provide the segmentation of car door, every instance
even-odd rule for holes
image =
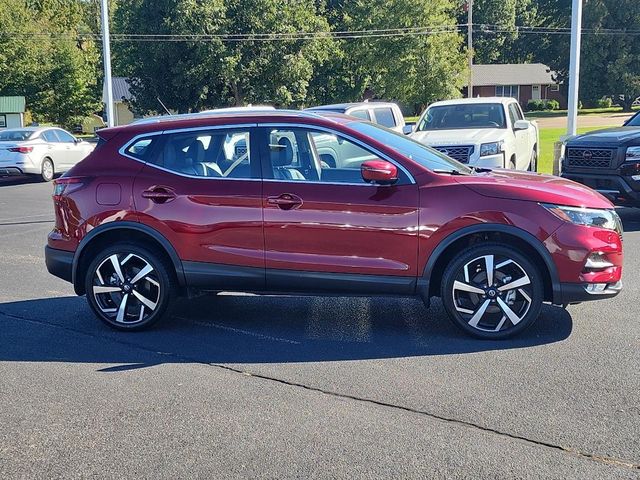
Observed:
[[[43,158],[49,158],[53,161],[55,170],[57,172],[64,171],[68,169],[65,155],[66,149],[60,140],[54,128],[42,132],[41,135],[42,140],[47,143],[45,144]]]
[[[524,119],[516,102],[508,103],[508,111],[511,122],[511,126],[515,140],[516,168],[519,169],[527,169],[531,155],[531,150],[529,147],[529,142],[531,126],[525,130],[515,130],[513,127],[516,121]]]
[[[401,168],[399,181],[395,185],[382,186],[364,183],[359,166],[349,158],[339,158],[336,168],[322,161],[317,151],[320,143],[325,149],[329,143],[326,136],[333,136],[334,150],[345,156],[358,156],[359,163],[383,157],[373,150],[364,147],[360,142],[332,131],[283,125],[261,127],[260,136],[264,183],[263,192],[266,279],[267,289],[279,291],[325,291],[344,292],[413,293],[417,273],[418,217],[418,190],[410,175]],[[344,169],[338,165],[350,165]]]
[[[170,241],[182,261],[187,284],[193,287],[215,290],[243,289],[258,290],[264,288],[264,247],[262,227],[262,183],[260,177],[259,155],[255,154],[253,129],[247,125],[224,128],[212,128],[172,132],[136,139],[121,152],[126,155],[144,161],[145,165],[134,181],[134,199],[140,222],[158,231]]]
[[[67,132],[61,129],[56,129],[55,132],[60,142],[61,158],[62,166],[64,170],[68,170],[82,160],[86,155],[84,149],[81,147],[73,136]]]

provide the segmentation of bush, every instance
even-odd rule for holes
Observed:
[[[599,108],[611,108],[613,103],[611,98],[609,97],[604,97],[602,98],[597,100],[595,105]]]
[[[544,106],[545,110],[550,110],[550,111],[554,110],[558,110],[560,106],[558,101],[553,99],[551,99],[546,101]]]
[[[545,109],[545,102],[542,100],[529,100],[527,104],[527,110],[530,111],[540,111]]]

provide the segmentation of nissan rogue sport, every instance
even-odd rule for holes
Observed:
[[[543,301],[559,305],[612,297],[620,292],[623,254],[621,223],[610,202],[590,188],[560,178],[529,173],[471,168],[400,134],[351,116],[295,111],[252,109],[166,117],[99,131],[100,141],[92,154],[55,181],[53,197],[56,221],[46,248],[46,266],[51,273],[72,283],[77,294],[84,295],[97,318],[119,330],[141,330],[166,315],[175,298],[197,291],[238,291],[312,295],[418,295],[428,304],[432,296],[440,296],[451,321],[469,334],[494,340],[520,333],[538,318]],[[334,166],[322,160],[318,148],[338,159]]]

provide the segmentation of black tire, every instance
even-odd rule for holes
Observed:
[[[485,243],[462,251],[451,260],[444,273],[441,284],[441,296],[445,309],[453,323],[467,333],[478,338],[495,340],[508,338],[521,332],[533,324],[540,314],[544,293],[541,274],[534,264],[518,250],[505,244],[497,243]],[[487,264],[493,264],[492,273],[493,280],[492,285],[487,286]],[[513,288],[503,290],[499,288],[509,285],[517,285],[513,282],[524,283]],[[478,291],[468,291],[474,288]],[[499,269],[495,267],[502,265]],[[465,265],[467,272],[465,276]]]
[[[43,182],[50,182],[54,178],[55,172],[53,161],[49,158],[45,158],[42,163],[41,168],[41,172],[40,177]]]
[[[112,328],[125,331],[136,331],[148,328],[164,317],[168,312],[176,296],[177,286],[173,269],[170,263],[154,251],[134,243],[122,242],[108,247],[97,253],[87,268],[85,275],[85,289],[88,303],[95,315],[106,324]],[[93,288],[102,286],[114,291],[96,292]],[[120,276],[111,258],[115,255],[121,272]],[[150,272],[136,279],[142,270]],[[127,295],[123,308],[121,308],[125,295]]]
[[[535,149],[532,153],[531,159],[530,162],[528,169],[528,171],[535,172],[537,172],[537,152]]]

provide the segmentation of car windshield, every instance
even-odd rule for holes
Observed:
[[[0,141],[21,141],[28,140],[29,138],[34,132],[29,130],[7,130],[3,131],[0,131]]]
[[[640,113],[636,114],[628,121],[625,126],[633,126],[637,127],[640,126]]]
[[[467,174],[472,173],[472,169],[461,163],[453,159],[402,134],[396,132],[385,127],[368,122],[353,122],[348,125],[355,130],[368,136],[372,137],[422,166],[436,172],[441,172]]]
[[[466,104],[435,106],[428,108],[426,112],[421,119],[417,127],[417,131],[434,130],[457,129],[494,128],[505,128],[506,125],[505,120],[504,110],[501,104],[497,103],[487,103],[485,104]]]

